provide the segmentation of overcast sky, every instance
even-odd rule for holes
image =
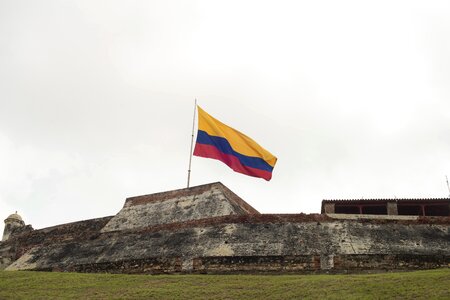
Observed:
[[[236,173],[217,160],[193,157],[191,186],[220,181],[262,213],[319,213],[322,199],[357,198],[448,197],[445,175],[450,173],[450,1],[229,1],[122,1],[0,0],[0,220],[17,210],[27,223],[39,228],[80,220],[111,215],[119,211],[127,197],[184,188],[186,184],[194,99],[211,115],[248,135],[279,158],[270,182]]]

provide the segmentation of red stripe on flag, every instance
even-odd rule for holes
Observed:
[[[196,143],[193,155],[208,158],[216,159],[221,161],[227,165],[235,171],[250,176],[262,178],[268,181],[272,178],[272,173],[267,171],[254,168],[242,165],[238,158],[230,154],[225,154],[221,152],[215,147],[211,145],[203,144]]]

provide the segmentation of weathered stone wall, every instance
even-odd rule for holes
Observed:
[[[59,243],[66,243],[70,241],[81,243],[87,240],[94,239],[100,235],[100,231],[112,217],[106,217],[102,218],[76,222],[50,227],[38,230],[24,230],[11,236],[11,238],[6,241],[0,243],[0,270],[5,268],[26,253],[31,249],[46,246],[56,245]]]
[[[374,271],[409,270],[426,269],[448,267],[450,263],[450,255],[439,255],[435,256],[423,255],[382,255],[374,254],[350,255],[339,255],[325,256],[315,255],[293,256],[254,256],[232,257],[205,257],[194,259],[194,273],[206,273],[215,274],[234,273],[238,274],[243,273],[352,273]]]
[[[16,255],[15,253],[15,249],[11,247],[11,245],[4,242],[0,242],[0,270],[2,270],[9,266],[15,259]]]
[[[258,212],[220,183],[212,184],[174,191],[149,195],[128,198],[124,206],[119,212],[105,227],[102,231],[104,232],[122,230],[138,229],[156,225],[188,221],[220,216],[235,215],[260,214]]]
[[[197,258],[193,260],[193,272],[198,273],[206,273],[215,274],[234,273],[238,274],[243,273],[311,273],[319,272],[321,269],[321,265],[320,256],[316,255],[299,255],[295,256],[235,256],[231,257],[227,256],[217,256]]]
[[[378,216],[323,214],[260,214],[219,182],[193,188],[129,198],[120,212],[115,216],[70,223],[39,230],[16,232],[6,241],[0,243],[0,269],[13,270],[43,270],[89,272],[144,273],[220,273],[265,272],[288,273],[333,272],[357,272],[367,270],[408,269],[432,268],[450,266],[450,217],[420,217]]]
[[[406,270],[429,269],[446,267],[450,267],[450,255],[446,254],[441,255],[415,254],[373,254],[369,255],[365,254],[350,254],[348,255],[340,255],[334,256],[333,261],[334,266],[332,270],[351,272],[357,272],[360,270],[382,270],[386,271],[393,270]]]
[[[371,221],[362,222],[335,220],[319,217],[323,222],[280,222],[280,219],[295,219],[295,216],[279,216],[277,221],[276,215],[262,215],[249,218],[235,217],[234,222],[198,227],[193,223],[189,226],[167,229],[115,232],[103,233],[93,240],[88,239],[82,242],[71,241],[54,244],[41,245],[32,249],[7,268],[11,270],[22,269],[52,270],[103,271],[130,273],[139,272],[150,273],[173,272],[210,272],[214,273],[264,271],[300,272],[367,269],[372,270],[407,267],[424,268],[448,265],[450,256],[449,224],[423,224],[419,222]],[[417,257],[419,263],[413,265],[410,260],[403,261],[397,257]]]

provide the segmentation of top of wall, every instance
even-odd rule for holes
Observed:
[[[418,203],[446,203],[450,204],[450,198],[376,198],[372,199],[323,199],[321,203],[332,203],[355,204],[364,204],[375,203],[373,204],[380,203],[392,202],[403,203],[411,203],[409,202]]]
[[[183,222],[222,216],[233,215],[240,215],[259,214],[259,212],[235,194],[220,182],[209,184],[194,187],[159,193],[128,198],[123,207],[116,216],[115,215],[101,231],[105,232],[136,229],[145,228],[158,225]]]

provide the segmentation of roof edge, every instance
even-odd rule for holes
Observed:
[[[259,214],[259,212],[249,204],[241,198],[220,182],[216,182],[192,187],[150,194],[138,196],[135,196],[127,198],[123,207],[128,207],[147,204],[150,203],[161,202],[178,197],[187,197],[197,195],[207,191],[214,187],[218,187],[225,196],[231,201],[233,205],[239,208],[244,212],[250,214]]]
[[[240,208],[244,210],[245,213],[250,214],[260,214],[260,212],[258,211],[248,203],[241,198],[227,187],[223,184],[220,182],[218,182],[220,188],[227,198]]]
[[[358,202],[397,202],[412,201],[410,202],[417,201],[439,201],[450,202],[450,198],[365,198],[363,199],[323,199],[322,202],[325,203],[332,203],[343,202],[347,203]]]

